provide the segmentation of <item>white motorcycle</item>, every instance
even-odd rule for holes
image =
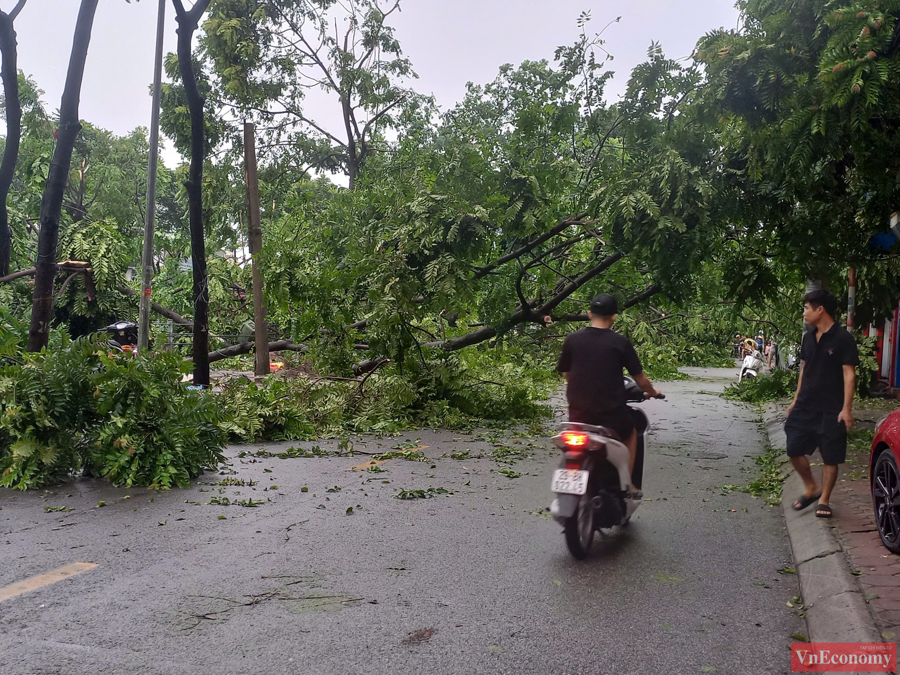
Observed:
[[[562,423],[553,441],[565,453],[560,468],[554,471],[551,487],[556,496],[551,505],[551,516],[563,526],[568,551],[577,559],[587,558],[596,531],[617,526],[626,526],[642,499],[633,497],[630,486],[641,489],[644,459],[645,435],[649,427],[648,417],[641,411],[631,408],[638,436],[636,460],[633,473],[629,474],[629,451],[614,430],[603,427],[571,422]],[[626,377],[626,397],[628,402],[642,402],[646,400],[643,392],[637,384]]]
[[[741,365],[739,376],[739,383],[746,378],[755,378],[762,374],[766,366],[762,356],[759,351],[755,350],[745,356]]]

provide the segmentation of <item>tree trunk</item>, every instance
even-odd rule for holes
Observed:
[[[348,187],[351,192],[355,190],[359,167],[359,158],[357,154],[357,149],[356,138],[353,132],[351,118],[352,112],[348,93],[341,96],[342,110],[346,132],[348,137],[347,152]]]
[[[13,24],[18,7],[11,15],[0,11],[0,55],[3,59],[0,74],[2,78],[5,101],[5,115],[7,124],[6,143],[0,170],[0,277],[8,275],[11,257],[12,235],[8,216],[7,201],[9,191],[14,175],[19,149],[21,129],[21,106],[19,98],[17,59],[17,41]]]
[[[36,352],[47,346],[54,307],[54,280],[57,268],[56,254],[62,205],[75,141],[81,128],[78,112],[85,63],[90,40],[93,22],[98,0],[82,0],[76,23],[72,49],[65,86],[61,101],[58,138],[40,208],[40,228],[32,312],[29,334],[28,351]]]
[[[193,67],[191,49],[193,35],[199,24],[199,20],[211,0],[198,0],[189,12],[185,10],[181,0],[173,0],[176,12],[178,40],[177,47],[179,66],[190,114],[191,126],[191,157],[188,179],[185,183],[188,198],[192,261],[194,306],[193,329],[193,361],[194,365],[193,380],[194,385],[209,386],[208,329],[209,300],[203,219],[202,183],[205,143],[203,100],[198,87]]]

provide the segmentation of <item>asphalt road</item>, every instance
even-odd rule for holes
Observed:
[[[97,563],[97,568],[0,602],[0,672],[4,674],[140,674],[553,673],[788,673],[790,634],[803,630],[797,609],[787,606],[799,592],[795,575],[778,573],[791,559],[780,510],[744,494],[724,494],[718,486],[748,482],[756,473],[752,457],[764,450],[757,412],[716,397],[732,370],[694,372],[702,379],[662,384],[669,400],[644,404],[654,424],[644,483],[645,500],[628,530],[611,533],[584,563],[568,557],[559,525],[547,518],[550,474],[558,459],[546,440],[527,435],[420,431],[394,438],[354,439],[354,449],[371,454],[397,445],[426,446],[427,463],[393,459],[379,465],[383,472],[350,471],[367,456],[285,459],[237,453],[282,452],[293,444],[230,447],[231,469],[203,476],[192,489],[157,493],[142,489],[114,489],[92,479],[29,494],[0,491],[0,588],[76,562]],[[448,489],[429,499],[402,500],[392,497],[401,490]],[[207,503],[224,498],[263,500],[257,507]],[[214,482],[228,478],[257,482],[252,486],[216,486]],[[488,457],[494,453],[506,458],[531,455],[510,465]],[[335,442],[294,446],[336,448]],[[46,513],[46,506],[73,509]]]

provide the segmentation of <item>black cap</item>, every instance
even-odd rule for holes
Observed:
[[[604,293],[596,296],[592,299],[590,307],[591,313],[597,316],[610,316],[618,314],[618,306],[616,298],[609,294]]]

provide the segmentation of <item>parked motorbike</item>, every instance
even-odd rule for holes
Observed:
[[[557,496],[550,505],[551,516],[564,527],[565,540],[569,551],[577,560],[586,558],[593,542],[595,532],[617,526],[626,526],[641,502],[640,498],[633,498],[630,486],[641,489],[645,449],[645,436],[649,428],[648,418],[643,412],[634,408],[628,408],[634,417],[637,434],[637,450],[634,470],[629,476],[629,451],[614,430],[604,427],[571,422],[563,422],[552,442],[564,452],[560,468],[554,471],[551,488]],[[628,402],[639,403],[646,400],[642,388],[626,377],[626,398]]]
[[[108,325],[104,330],[111,336],[107,342],[108,346],[115,350],[120,352],[133,354],[137,352],[138,336],[138,328],[137,324],[127,321],[121,321]]]
[[[765,363],[760,352],[755,349],[745,356],[742,362],[739,377],[739,383],[746,378],[753,378],[757,377],[764,372]]]

